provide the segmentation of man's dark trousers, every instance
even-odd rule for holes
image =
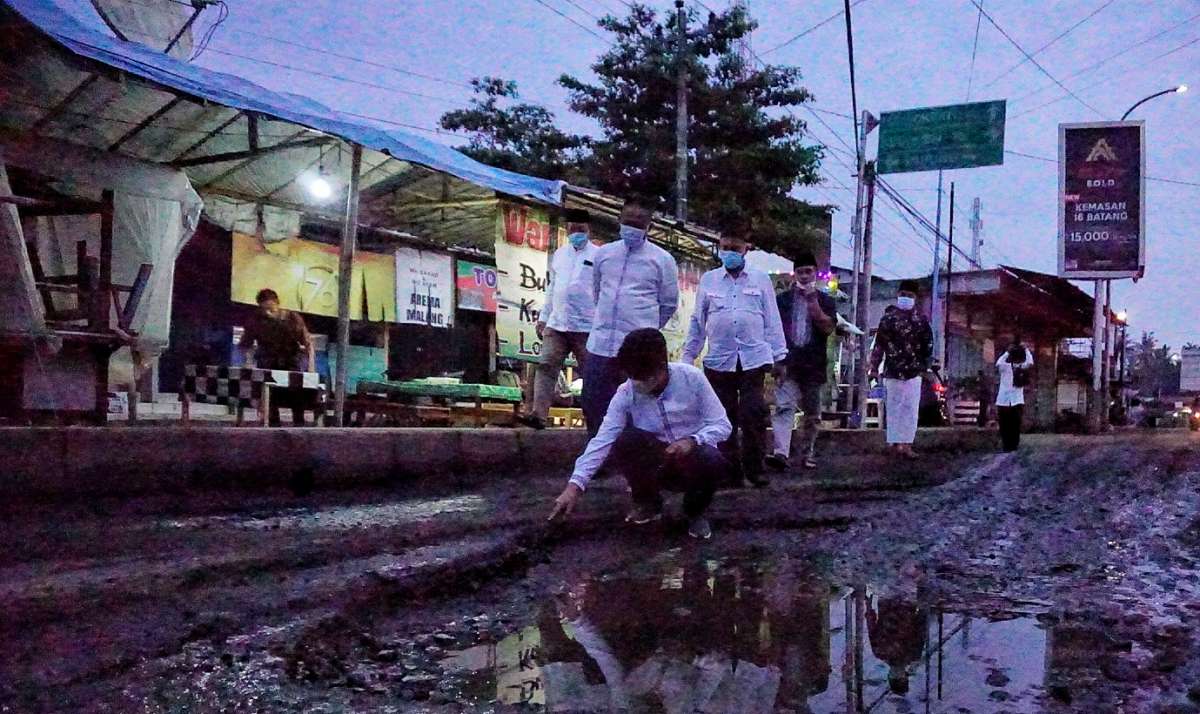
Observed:
[[[703,514],[710,504],[718,482],[728,473],[729,463],[715,447],[697,444],[688,455],[680,457],[668,457],[665,452],[668,445],[649,432],[628,426],[615,442],[604,465],[623,474],[629,483],[635,504],[660,509],[662,505],[661,491],[684,492],[683,507],[685,516],[692,518]]]
[[[767,423],[769,414],[764,395],[764,381],[768,366],[747,370],[742,369],[740,361],[735,371],[725,373],[705,368],[705,374],[724,408],[733,428],[729,439],[720,445],[720,449],[732,463],[741,467],[741,476],[754,476],[762,473]]]
[[[580,400],[589,436],[595,436],[608,409],[609,404],[620,386],[627,378],[615,357],[607,357],[593,354],[589,354],[583,365],[583,388]]]

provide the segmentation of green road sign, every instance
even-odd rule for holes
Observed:
[[[877,171],[881,174],[911,172],[998,165],[1003,163],[1006,101],[982,102],[889,112],[881,114]]]

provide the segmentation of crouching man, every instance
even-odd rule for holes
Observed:
[[[617,362],[628,378],[619,388],[611,401],[599,429],[577,461],[569,482],[557,499],[549,519],[570,515],[595,474],[604,464],[625,475],[632,492],[633,507],[625,521],[640,525],[662,518],[662,490],[684,492],[683,511],[688,520],[690,536],[702,539],[711,538],[711,527],[704,515],[719,481],[728,472],[729,464],[716,446],[730,437],[731,425],[725,411],[704,374],[694,366],[668,362],[666,341],[657,329],[637,329],[628,334],[617,353]]]

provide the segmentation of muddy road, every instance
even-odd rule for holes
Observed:
[[[714,502],[712,541],[691,541],[677,519],[638,528],[620,523],[628,496],[619,480],[598,482],[570,523],[548,527],[543,520],[563,475],[506,477],[482,487],[429,483],[399,489],[330,493],[206,493],[69,505],[8,504],[0,544],[0,637],[0,712],[438,712],[481,711],[814,712],[1200,712],[1200,451],[1189,433],[1082,438],[1036,437],[1017,455],[936,453],[902,465],[875,455],[847,457],[812,474],[784,474],[766,490],[723,491]]]

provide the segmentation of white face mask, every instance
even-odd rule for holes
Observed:
[[[637,248],[645,243],[647,230],[625,224],[621,224],[619,228],[619,233],[620,237],[625,243],[628,248]]]
[[[905,296],[897,297],[897,301],[896,303],[899,308],[906,311],[911,310],[915,307],[915,298]]]

